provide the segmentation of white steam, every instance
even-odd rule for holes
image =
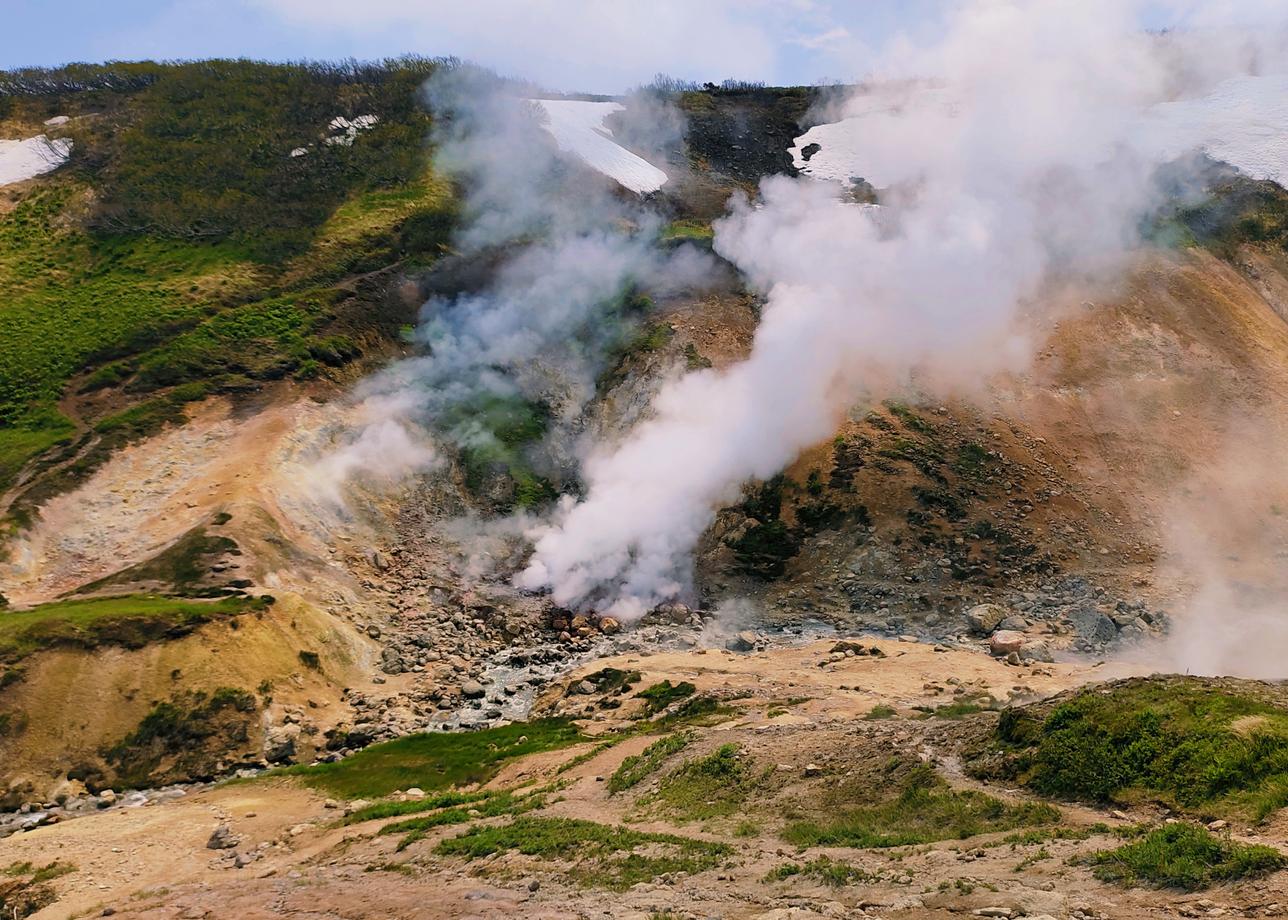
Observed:
[[[864,154],[886,187],[880,215],[842,202],[832,187],[808,180],[767,179],[755,207],[742,203],[717,225],[716,249],[768,295],[750,358],[724,372],[697,371],[665,387],[655,402],[656,413],[620,445],[595,454],[585,465],[586,498],[565,501],[555,524],[538,535],[533,560],[520,581],[529,588],[550,587],[558,604],[597,607],[630,618],[686,589],[690,552],[719,506],[735,498],[746,479],[767,477],[833,431],[842,412],[863,395],[916,375],[923,390],[968,385],[1022,362],[1028,352],[1013,330],[1020,310],[1036,305],[1047,282],[1112,271],[1136,240],[1136,226],[1155,201],[1150,179],[1158,157],[1136,139],[1146,111],[1162,99],[1177,75],[1152,38],[1136,30],[1136,5],[1112,0],[1050,0],[1029,3],[980,1],[955,14],[943,40],[925,49],[901,48],[888,80],[932,79],[953,104],[905,106],[871,122]]]
[[[524,445],[525,459],[541,474],[558,475],[571,461],[582,408],[590,398],[607,349],[630,331],[631,320],[621,308],[631,292],[665,295],[703,282],[714,261],[690,246],[664,251],[655,244],[658,222],[607,178],[592,173],[575,158],[561,153],[543,126],[541,109],[520,96],[520,89],[474,67],[462,66],[440,70],[426,86],[426,96],[436,115],[435,165],[461,187],[461,228],[453,244],[466,258],[456,260],[443,287],[467,293],[431,297],[423,307],[415,337],[425,354],[396,363],[363,383],[356,395],[374,422],[348,433],[339,452],[318,464],[318,477],[338,483],[371,465],[408,474],[431,468],[438,455],[424,447],[430,435],[486,457],[509,457],[514,445],[503,444],[494,430],[497,416],[513,417],[539,406],[547,432],[542,443]],[[484,265],[482,278],[467,278]]]

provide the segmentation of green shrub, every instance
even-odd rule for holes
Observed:
[[[1281,791],[1288,783],[1288,710],[1259,698],[1194,679],[1137,679],[1106,688],[1090,688],[1072,696],[1041,718],[1023,710],[1007,710],[998,722],[997,739],[1003,751],[1011,752],[1010,773],[1046,796],[1095,801],[1151,797],[1189,809],[1243,808],[1260,818],[1283,805]],[[1233,723],[1244,718],[1246,727],[1237,731]]]

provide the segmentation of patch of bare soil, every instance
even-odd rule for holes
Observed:
[[[693,739],[632,789],[611,793],[606,778],[659,737],[645,734],[597,751],[588,745],[511,762],[489,785],[492,789],[553,786],[544,806],[529,815],[590,821],[731,846],[730,854],[695,874],[667,872],[614,892],[577,869],[580,856],[527,856],[511,851],[471,861],[435,853],[437,843],[473,827],[505,824],[510,818],[485,818],[438,828],[400,851],[398,835],[378,835],[382,821],[337,827],[338,810],[287,780],[266,780],[220,788],[166,804],[107,813],[33,831],[5,841],[12,859],[42,864],[58,859],[77,870],[51,882],[59,900],[34,916],[209,917],[593,917],[720,916],[769,920],[804,917],[964,918],[977,916],[1142,918],[1174,915],[1270,917],[1288,900],[1288,880],[1281,875],[1197,893],[1121,888],[1099,882],[1074,858],[1118,843],[1109,828],[1160,817],[1145,806],[1126,815],[1079,806],[1060,807],[1059,833],[1015,838],[1002,831],[921,845],[868,849],[792,846],[782,838],[787,825],[802,818],[825,818],[841,803],[886,796],[890,760],[929,764],[956,789],[981,791],[1017,805],[1027,796],[964,779],[954,766],[961,746],[989,729],[995,716],[987,711],[957,719],[926,716],[911,706],[937,707],[959,687],[1000,696],[1039,695],[1101,676],[1100,669],[1085,667],[1016,668],[967,650],[943,652],[912,642],[878,642],[885,655],[827,664],[828,642],[746,655],[696,651],[614,659],[601,664],[639,669],[638,690],[656,679],[691,680],[698,695],[716,694],[729,711],[683,729]],[[749,764],[747,790],[733,810],[703,819],[677,811],[657,795],[660,781],[685,763],[732,743]],[[600,729],[633,724],[631,707],[597,708],[597,697],[577,694]],[[1234,836],[1284,846],[1282,821],[1256,828],[1235,827]],[[849,879],[834,885],[808,871],[791,871],[822,859],[847,868]],[[223,823],[236,843],[227,850],[206,849],[210,834]],[[884,719],[864,718],[877,703],[897,711]],[[550,700],[571,698],[552,688]]]

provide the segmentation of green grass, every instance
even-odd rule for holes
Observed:
[[[313,377],[357,357],[364,332],[392,336],[398,324],[382,305],[340,303],[354,297],[344,279],[401,263],[427,264],[443,251],[456,218],[451,185],[428,171],[425,144],[431,117],[418,103],[418,87],[440,62],[409,58],[369,65],[276,64],[248,61],[80,65],[62,71],[6,73],[7,94],[0,94],[0,118],[45,118],[48,111],[95,114],[68,126],[76,146],[68,166],[24,192],[14,208],[0,216],[0,491],[12,483],[24,466],[76,434],[56,406],[74,375],[86,373],[80,389],[124,388],[133,399],[166,386],[198,381],[232,393],[281,376]],[[349,147],[318,143],[328,121],[336,115],[375,114],[381,121]],[[298,145],[311,148],[308,157],[290,158],[285,153]],[[151,433],[134,424],[130,437]],[[76,484],[76,477],[62,477],[63,488]]]
[[[1044,716],[1032,710],[1007,709],[998,723],[995,749],[1004,754],[1001,773],[1018,779],[1042,794],[1061,798],[1102,802],[1154,799],[1191,811],[1245,813],[1260,820],[1288,802],[1288,709],[1260,697],[1196,679],[1162,678],[1134,680],[1079,692]]]
[[[786,828],[784,838],[799,846],[888,847],[927,843],[949,839],[964,839],[981,834],[1010,830],[1031,825],[1053,824],[1060,819],[1060,812],[1049,805],[1034,803],[1012,805],[980,792],[954,790],[928,766],[919,764],[906,771],[896,798],[846,808],[838,803],[836,816],[824,820],[795,822]]]
[[[842,861],[833,860],[824,856],[803,864],[791,863],[782,864],[766,874],[764,880],[768,882],[781,881],[797,877],[810,877],[831,887],[842,887],[848,884],[873,882],[878,878],[871,873]]]
[[[703,820],[734,815],[755,791],[761,778],[748,758],[741,754],[736,744],[724,744],[707,756],[688,761],[662,778],[656,792],[647,797],[641,804],[659,803],[663,810],[679,821]]]
[[[1161,827],[1132,842],[1112,850],[1096,852],[1089,860],[1098,879],[1131,885],[1147,885],[1192,891],[1206,888],[1217,883],[1259,877],[1284,868],[1288,861],[1279,851],[1267,846],[1242,844],[1215,835],[1202,826],[1186,823],[1178,823]]]
[[[714,231],[710,221],[691,219],[685,219],[672,222],[662,229],[658,239],[662,242],[690,242],[702,245],[710,246],[714,237]]]
[[[403,838],[396,847],[397,851],[401,851],[428,835],[434,829],[450,825],[466,823],[477,818],[487,818],[505,815],[518,815],[545,805],[545,796],[539,792],[524,796],[515,796],[512,792],[504,791],[485,796],[474,802],[436,810],[429,814],[390,824],[381,828],[380,835],[404,834]]]
[[[897,717],[897,710],[885,704],[877,704],[865,714],[864,719],[872,721],[879,720],[883,720]]]
[[[299,776],[310,785],[346,799],[374,798],[415,787],[428,791],[487,782],[506,761],[534,753],[562,748],[585,740],[576,725],[567,719],[546,719],[471,732],[423,733],[371,746],[339,762],[289,768],[285,772]]]
[[[667,758],[685,748],[693,738],[689,733],[679,732],[662,737],[648,746],[639,754],[626,757],[607,781],[607,788],[610,794],[620,792],[635,786],[657,771]]]
[[[644,717],[651,717],[681,700],[691,697],[696,691],[696,686],[687,680],[673,685],[670,680],[663,680],[637,693],[636,697],[645,700],[643,713]]]
[[[416,799],[400,800],[390,800],[374,803],[354,811],[337,822],[340,827],[370,821],[403,816],[475,803],[489,798],[496,793],[482,791],[474,792],[466,792],[451,790]]]
[[[459,836],[441,841],[434,850],[439,855],[479,859],[497,853],[516,851],[525,855],[566,862],[568,877],[578,884],[621,891],[641,882],[651,881],[661,875],[678,872],[697,873],[713,867],[733,852],[729,846],[670,834],[648,833],[581,820],[547,817],[521,816],[506,824],[474,827]]]
[[[203,623],[262,609],[272,601],[268,598],[231,597],[212,602],[148,595],[134,595],[126,597],[60,601],[25,610],[0,610],[0,661],[10,663],[44,649],[60,646],[96,647],[111,644],[137,649],[150,642],[185,634]]]

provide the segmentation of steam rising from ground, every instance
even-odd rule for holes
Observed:
[[[779,177],[764,180],[758,205],[740,204],[717,227],[716,248],[768,295],[750,358],[726,372],[695,372],[664,388],[655,402],[656,414],[619,446],[600,450],[585,463],[586,498],[565,501],[555,524],[537,536],[534,558],[520,581],[530,588],[550,587],[561,605],[600,607],[628,619],[687,589],[690,551],[720,505],[733,500],[746,479],[767,477],[834,430],[842,412],[865,394],[917,375],[919,386],[941,391],[1023,363],[1028,350],[1014,332],[1017,314],[1040,299],[1045,283],[1112,271],[1135,242],[1138,223],[1157,201],[1150,179],[1158,157],[1136,140],[1146,111],[1174,89],[1179,71],[1154,38],[1137,31],[1135,5],[1113,1],[975,2],[958,12],[941,42],[923,49],[901,48],[887,79],[933,78],[951,104],[908,105],[873,123],[864,150],[886,190],[880,215],[842,202],[834,187]]]
[[[531,88],[514,86],[473,67],[443,68],[426,86],[426,97],[436,116],[436,166],[462,188],[461,229],[453,244],[461,254],[499,265],[478,290],[449,297],[433,297],[423,306],[415,337],[425,354],[399,362],[364,383],[358,393],[361,413],[371,421],[344,434],[340,447],[319,461],[313,472],[325,490],[340,496],[349,477],[383,471],[386,480],[431,468],[439,454],[426,446],[430,434],[486,456],[507,450],[487,423],[489,408],[538,404],[551,414],[544,444],[529,448],[534,465],[553,467],[571,457],[583,406],[590,398],[607,348],[630,330],[620,308],[627,294],[637,291],[659,295],[700,283],[712,269],[712,259],[688,246],[665,252],[655,245],[659,222],[608,181],[560,154],[542,126],[540,109],[522,97]]]
[[[1160,570],[1164,583],[1182,586],[1186,597],[1163,651],[1163,669],[1206,675],[1231,675],[1263,679],[1281,679],[1285,676],[1284,652],[1288,647],[1288,480],[1283,473],[1283,459],[1288,448],[1288,433],[1278,419],[1263,419],[1244,423],[1220,434],[1223,447],[1216,459],[1191,475],[1171,502],[1167,522],[1168,555]]]

